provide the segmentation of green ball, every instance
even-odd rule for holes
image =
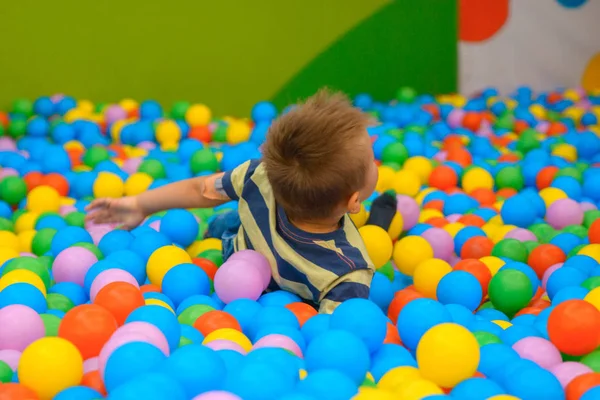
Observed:
[[[22,99],[16,99],[13,103],[12,112],[16,114],[19,114],[25,117],[29,117],[33,115],[33,103],[28,99],[20,98]]]
[[[212,134],[212,141],[216,143],[225,143],[227,140],[227,132],[228,126],[225,124],[219,124]]]
[[[0,217],[0,231],[13,231],[14,229],[14,225],[12,221],[6,218],[4,218]]]
[[[410,87],[403,87],[398,90],[398,91],[396,95],[396,98],[399,102],[404,103],[412,103],[416,100],[417,94],[416,90]]]
[[[207,220],[215,214],[214,209],[210,208],[205,208],[207,209],[191,209],[190,212],[191,212],[200,219],[203,220]]]
[[[528,277],[523,273],[517,270],[511,269],[505,269],[497,272],[492,278],[489,285],[489,297],[494,307],[508,316],[511,317],[529,304],[533,296],[533,289],[532,284]]]
[[[582,357],[580,361],[583,364],[587,366],[595,372],[597,373],[600,372],[600,350],[595,350],[590,353]]]
[[[183,336],[180,337],[179,347],[184,347],[182,346],[193,344],[193,342],[189,339]]]
[[[391,282],[393,282],[394,278],[394,268],[391,262],[387,262],[387,263],[380,267],[377,271],[387,277],[390,281]]]
[[[82,212],[77,211],[73,211],[65,216],[65,220],[68,225],[71,226],[84,227],[85,225],[85,214]]]
[[[108,106],[108,104],[103,102],[100,102],[96,104],[94,108],[95,113],[96,113],[100,114],[104,112],[106,107]]]
[[[47,293],[47,304],[49,310],[58,310],[66,313],[68,311],[74,307],[74,305],[72,301],[64,295],[56,293]]]
[[[567,258],[570,258],[578,254],[578,252],[582,249],[587,246],[586,244],[582,244],[575,247],[568,253]]]
[[[17,205],[26,197],[27,193],[27,186],[23,179],[19,177],[15,176],[7,176],[0,181],[0,199],[11,205]]]
[[[14,225],[18,219],[18,218],[27,212],[25,209],[18,209],[12,214],[11,218],[11,222],[12,221]],[[1,197],[1,190],[0,192],[0,199]]]
[[[502,343],[502,341],[495,335],[489,332],[483,331],[476,331],[472,333],[475,337],[480,347],[482,347],[489,344]]]
[[[63,124],[64,122],[62,118],[55,116],[49,123],[50,131],[52,132],[59,124]]]
[[[190,162],[191,171],[195,174],[202,172],[216,172],[219,167],[219,163],[214,153],[208,148],[204,148],[197,151],[192,155]]]
[[[528,254],[527,247],[523,243],[516,239],[509,238],[507,239],[502,239],[493,247],[491,255],[497,257],[504,258],[508,258],[512,260],[527,263]]]
[[[531,254],[532,251],[540,245],[540,243],[535,241],[526,241],[522,244],[524,244],[527,250],[528,254]]]
[[[58,336],[58,330],[61,322],[61,318],[53,314],[40,314],[45,327],[45,337],[54,337]]]
[[[187,111],[190,106],[190,103],[186,101],[179,101],[175,103],[174,103],[170,111],[170,117],[173,119],[179,120],[183,120],[185,119],[185,115]]]
[[[222,251],[215,249],[209,249],[200,253],[197,257],[206,259],[212,262],[219,267],[223,264],[223,258]]]
[[[79,242],[72,245],[75,246],[85,248],[94,254],[98,260],[102,260],[104,258],[103,254],[99,249],[97,246],[92,243],[84,242]]]
[[[0,383],[9,383],[12,381],[13,375],[13,371],[9,365],[5,362],[4,361],[0,361]]]
[[[391,168],[395,171],[399,171],[401,169],[401,165],[395,162],[386,162],[381,164],[384,166],[386,166]]]
[[[580,285],[584,288],[590,291],[594,289],[595,288],[600,286],[600,276],[593,276],[588,278]]]
[[[43,228],[36,233],[32,241],[32,251],[36,256],[41,256],[50,251],[51,247],[51,243],[53,238],[57,231],[51,228]]]
[[[563,228],[561,232],[574,234],[582,239],[583,239],[587,238],[588,234],[588,230],[586,227],[579,225],[570,225]]]
[[[540,143],[537,139],[538,132],[533,129],[527,129],[521,133],[518,140],[517,139],[516,149],[524,154],[525,154],[533,150],[541,147]]]
[[[583,182],[583,175],[581,171],[575,167],[566,167],[561,169],[560,169],[555,176],[554,180],[555,179],[559,177],[571,177],[575,179],[581,183]]]
[[[207,312],[216,310],[212,307],[204,304],[196,304],[198,305],[193,305],[185,309],[178,317],[178,321],[182,324],[193,326],[194,322],[201,316]]]
[[[478,308],[478,310],[491,309],[495,309],[495,308],[491,302],[489,301],[485,302]]]
[[[584,226],[589,229],[591,225],[595,220],[600,219],[600,210],[589,210],[584,212],[584,216],[583,225]]]
[[[110,155],[107,149],[103,147],[99,146],[94,146],[86,151],[82,159],[83,163],[87,166],[91,168],[95,168],[100,162],[110,159]]]
[[[389,135],[395,138],[399,141],[402,141],[404,137],[404,134],[402,130],[400,129],[391,129],[386,133]]]
[[[582,162],[578,162],[575,164],[575,168],[582,174],[589,168],[589,165],[586,163]]]
[[[142,162],[138,168],[138,172],[142,172],[147,174],[151,176],[154,180],[166,178],[166,171],[164,165],[159,160],[151,159],[147,159]]]
[[[11,260],[6,263],[2,269],[1,276],[4,276],[8,273],[15,270],[27,270],[32,272],[39,276],[47,290],[51,287],[51,277],[48,269],[43,262],[39,261],[39,259],[31,257],[20,257]]]
[[[12,138],[16,139],[20,138],[24,136],[26,132],[27,122],[24,120],[19,119],[15,119],[15,120],[10,121],[8,128],[8,133]]]
[[[361,384],[360,386],[362,387],[366,387],[375,388],[377,387],[376,383],[371,380],[372,379],[366,378],[365,378]]]
[[[582,357],[580,356],[570,355],[561,352],[561,357],[562,355],[563,362],[578,362],[580,361]]]
[[[494,127],[497,128],[504,129],[512,131],[514,126],[514,118],[511,114],[507,112],[499,117],[494,124]]]
[[[45,255],[37,257],[37,260],[42,263],[47,270],[51,270],[53,265],[54,259],[54,257],[46,255]]]
[[[386,163],[393,162],[398,164],[403,165],[405,161],[410,157],[406,148],[403,143],[397,142],[388,144],[383,150],[382,155],[382,162]]]
[[[5,134],[5,128],[3,124],[0,124],[0,137],[3,137]]]
[[[524,178],[521,172],[520,168],[512,166],[508,166],[501,169],[496,176],[496,186],[500,189],[506,188],[510,188],[514,189],[518,191],[522,190],[524,186]]]
[[[555,236],[559,233],[551,226],[543,223],[538,224],[530,225],[529,229],[537,238],[540,243],[546,244],[550,242],[554,236]]]

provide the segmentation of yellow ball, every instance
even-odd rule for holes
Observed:
[[[241,332],[237,330],[230,328],[221,328],[223,329],[218,329],[212,332],[205,337],[203,341],[203,345],[209,343],[215,340],[227,340],[235,343],[239,345],[246,351],[250,351],[252,348],[252,344],[248,338]]]
[[[174,142],[178,142],[181,138],[181,131],[179,125],[175,121],[171,120],[162,120],[157,124],[156,129],[156,140],[160,143]]]
[[[540,104],[534,104],[529,107],[529,111],[538,119],[545,119],[546,117],[546,109]]]
[[[393,179],[393,183],[392,187],[396,192],[397,194],[406,195],[414,198],[419,193],[421,186],[421,181],[419,175],[412,171],[404,169],[397,172]]]
[[[488,224],[490,224],[498,226],[504,225],[500,214],[493,216],[488,222]]]
[[[512,326],[512,323],[502,320],[492,320],[491,322],[495,324],[504,330]]]
[[[165,302],[159,299],[149,298],[147,299],[145,299],[145,305],[154,305],[159,306],[165,308],[175,314],[174,310]]]
[[[42,280],[38,275],[31,271],[22,269],[18,269],[9,272],[0,278],[0,291],[13,284],[20,283],[26,283],[31,285],[36,287],[45,297],[47,293],[46,288]]]
[[[412,276],[417,265],[426,260],[433,258],[433,250],[430,244],[423,238],[419,236],[407,236],[397,241],[393,250],[393,259],[395,264],[402,273],[406,275]]]
[[[0,246],[9,248],[17,250],[19,249],[19,240],[17,236],[13,232],[7,231],[0,231]]]
[[[497,243],[503,239],[509,232],[515,229],[515,226],[511,225],[503,225],[498,227],[498,228],[494,233],[494,234],[491,238],[493,242],[493,243]]]
[[[69,387],[79,385],[83,376],[83,359],[78,349],[71,342],[59,337],[45,337],[34,342],[24,350],[19,361],[17,372],[20,383],[36,392],[41,400],[51,400],[59,392]]]
[[[120,100],[119,105],[126,111],[132,111],[138,108],[139,106],[138,102],[132,99],[126,99]]]
[[[71,109],[72,110],[67,111],[63,117],[64,122],[71,123],[75,122],[75,121],[84,119],[86,115],[86,113],[79,109],[75,108]]]
[[[577,161],[577,151],[576,147],[570,144],[564,143],[562,144],[558,144],[552,151],[552,155],[561,157],[570,162],[574,162]]]
[[[465,225],[461,223],[457,222],[453,222],[446,225],[441,229],[443,229],[447,232],[454,238],[458,233],[461,230],[465,227]]]
[[[429,194],[438,190],[435,189],[433,188],[423,188],[415,198],[415,201],[419,204],[417,205],[422,205],[425,197]]]
[[[591,304],[600,311],[600,287],[597,287],[593,289],[584,297],[584,300]]]
[[[160,145],[161,150],[166,151],[176,151],[179,147],[179,142],[176,142],[172,141],[170,142],[165,142]]]
[[[358,393],[351,400],[396,400],[398,399],[394,393],[376,388],[368,387],[359,387]]]
[[[19,251],[22,252],[27,252],[31,253],[32,249],[31,245],[34,237],[37,232],[34,230],[28,230],[22,232],[18,234],[19,246]]]
[[[374,264],[375,268],[379,268],[388,262],[392,256],[393,246],[392,241],[388,233],[381,227],[373,225],[366,225],[358,229],[362,238],[369,256]]]
[[[487,237],[489,238],[493,237],[498,230],[499,230],[500,226],[488,222],[481,227],[484,232],[485,232]]]
[[[409,170],[416,173],[419,177],[421,184],[427,183],[433,168],[431,162],[428,158],[421,156],[414,156],[406,160],[403,167],[405,170]]]
[[[496,395],[488,398],[487,400],[521,400],[520,398],[510,395],[504,394],[500,394],[502,395]]]
[[[226,139],[229,144],[236,144],[248,141],[250,139],[251,129],[248,123],[240,121],[235,121],[230,123],[227,129],[226,134]]]
[[[124,185],[124,191],[125,195],[129,196],[133,196],[144,192],[148,190],[149,186],[152,184],[153,180],[151,176],[145,173],[141,172],[137,172],[130,175],[127,179]]]
[[[308,374],[306,370],[302,369],[300,369],[299,372],[299,379],[302,380],[306,378]]]
[[[195,104],[190,106],[186,112],[185,117],[186,122],[191,126],[204,126],[209,124],[211,120],[212,116],[211,110],[205,105],[201,104]]]
[[[463,175],[462,180],[462,188],[466,193],[470,193],[477,189],[493,189],[494,185],[494,179],[490,173],[486,170],[479,167],[475,167],[470,169]]]
[[[109,172],[100,172],[94,182],[93,187],[93,191],[94,197],[99,198],[118,198],[123,196],[124,192],[124,184],[121,178],[117,175],[113,173]]]
[[[160,287],[161,287],[163,278],[168,271],[175,266],[180,264],[192,262],[190,255],[185,250],[173,245],[167,245],[159,248],[152,253],[147,263],[147,271],[148,277],[151,283]]]
[[[424,209],[420,212],[418,220],[420,223],[424,223],[428,220],[432,218],[444,217],[443,213],[440,211],[436,209]]]
[[[386,372],[381,378],[378,383],[378,387],[392,392],[396,392],[400,388],[407,385],[409,383],[417,380],[422,379],[422,377],[418,369],[414,367],[408,366],[400,366],[392,369]]]
[[[74,140],[73,140],[66,142],[63,146],[63,148],[66,150],[79,150],[83,151],[86,149],[85,148],[81,142]]]
[[[6,247],[5,248],[3,244],[0,244],[0,265],[3,265],[6,261],[19,257],[19,253],[17,249]]]
[[[397,212],[396,212],[387,231],[391,239],[394,240],[398,238],[402,232],[403,230],[404,223],[403,218],[401,213]]]
[[[56,189],[52,187],[43,185],[35,188],[28,193],[27,200],[27,209],[36,213],[53,212],[57,212],[60,207],[60,196]]]
[[[577,254],[581,255],[585,255],[590,257],[600,263],[600,244],[589,244],[579,250]]]
[[[392,168],[388,166],[383,165],[378,167],[378,180],[376,186],[376,191],[381,193],[389,189],[391,189],[395,179],[396,171]]]
[[[413,277],[413,283],[416,290],[426,297],[433,299],[437,299],[436,292],[439,281],[447,274],[452,271],[452,267],[445,261],[440,259],[432,258],[422,262],[416,266]]]
[[[87,114],[92,114],[95,108],[94,103],[89,100],[82,99],[77,102],[77,108],[83,112]]]
[[[477,369],[480,357],[480,350],[477,340],[471,332],[460,325],[452,323],[444,323],[435,326],[425,332],[417,346],[416,356],[420,371],[423,377],[442,387],[451,388],[460,382],[473,376]]]
[[[358,228],[362,227],[366,223],[368,216],[367,212],[363,204],[361,204],[360,211],[357,213],[353,214],[349,214],[350,219],[353,221],[354,225]]]
[[[422,379],[414,381],[403,387],[397,392],[397,398],[405,400],[421,400],[428,396],[439,395],[443,394],[442,389],[434,383],[428,380]]]
[[[222,251],[222,240],[215,238],[208,238],[200,241],[196,241],[190,245],[187,250],[188,254],[192,257],[196,257],[199,254],[207,250],[212,250],[212,249]]]
[[[568,197],[566,193],[560,189],[552,187],[548,187],[543,189],[539,192],[540,197],[544,200],[547,209],[551,205],[556,201],[560,199],[564,199]]]
[[[503,260],[497,257],[493,256],[486,256],[479,259],[479,260],[484,263],[492,275],[495,275],[498,271],[505,263]]]
[[[24,213],[17,218],[15,222],[15,232],[19,233],[25,231],[34,229],[35,225],[40,214],[36,212],[31,212],[29,211]]]

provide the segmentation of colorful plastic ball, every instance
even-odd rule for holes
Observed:
[[[550,370],[557,378],[561,384],[563,388],[567,387],[569,383],[579,376],[589,373],[593,372],[591,368],[584,364],[580,362],[564,362],[557,365]]]
[[[410,350],[415,350],[423,334],[432,327],[439,324],[451,321],[451,315],[442,304],[430,299],[418,298],[411,301],[403,307],[398,316],[397,325],[399,334],[403,344]]]
[[[93,193],[94,197],[99,198],[119,198],[123,196],[124,192],[124,183],[122,179],[117,175],[111,172],[100,172],[94,182],[93,189]]]
[[[503,394],[504,389],[492,380],[476,377],[467,379],[461,382],[453,388],[451,395],[456,398],[466,400],[474,400],[484,398],[488,399],[494,396]]]
[[[244,298],[252,300],[257,300],[265,288],[263,275],[258,268],[253,268],[252,264],[247,263],[242,257],[237,259],[230,259],[220,267],[215,276],[214,281],[215,292],[223,302],[227,304],[235,300]]]
[[[27,186],[24,180],[18,177],[14,176],[8,176],[0,180],[0,199],[9,204],[10,205],[17,205],[26,197],[27,193]]]
[[[258,301],[262,306],[281,306],[285,307],[288,304],[301,301],[300,297],[290,292],[283,290],[277,290],[261,295]]]
[[[95,390],[91,388],[84,386],[74,386],[61,391],[53,400],[92,400],[97,399],[102,397],[102,394]]]
[[[185,250],[173,245],[168,245],[156,249],[150,256],[147,263],[147,270],[148,278],[151,283],[160,287],[162,286],[162,282],[164,277],[169,270],[175,266],[181,264],[187,264],[191,263],[191,258]]]
[[[522,362],[516,363],[505,371],[503,382],[506,389],[509,393],[513,394],[518,398],[536,398],[552,400],[564,399],[564,392],[558,379],[550,372],[532,363],[521,361]]]
[[[335,400],[341,400],[351,398],[357,393],[357,386],[352,380],[340,372],[335,370],[320,370],[312,373],[299,383],[297,387],[298,392],[308,395],[315,398],[325,398]]]
[[[116,229],[109,232],[103,236],[98,245],[98,247],[102,253],[106,256],[114,252],[121,250],[125,250],[129,248],[134,239],[133,235],[130,232],[123,230]]]
[[[176,380],[163,373],[155,372],[142,373],[129,380],[110,392],[111,399],[118,400],[125,400],[133,398],[143,398],[149,400],[183,400],[187,398],[183,389]]]
[[[440,280],[436,290],[437,298],[442,304],[456,304],[461,305],[474,312],[479,306],[482,300],[483,294],[480,282],[475,276],[467,272],[458,270],[459,271],[453,271],[446,275]]]
[[[562,362],[562,358],[560,353],[556,347],[549,341],[543,338],[530,336],[532,337],[526,337],[513,344],[512,348],[518,353],[521,358],[533,361],[541,367],[547,369],[553,368]]]
[[[58,335],[72,343],[76,346],[85,359],[98,356],[102,348],[117,328],[117,323],[113,316],[105,309],[97,305],[90,304],[75,307],[66,313],[60,324]]]
[[[4,350],[8,349],[22,351],[30,344],[44,336],[45,331],[44,324],[38,313],[32,309],[23,305],[15,304],[6,306],[0,310],[0,350]]]
[[[66,282],[71,282],[83,286],[85,275],[91,267],[94,264],[98,261],[97,257],[90,251],[82,247],[74,246],[65,249],[59,253],[54,260],[53,265],[53,278],[57,283]]]
[[[108,391],[110,392],[120,385],[134,378],[138,375],[155,370],[165,359],[165,355],[156,347],[151,344],[142,342],[130,342],[122,345],[114,350],[107,360],[104,375],[104,382]]]
[[[112,315],[119,326],[123,325],[131,312],[144,305],[144,298],[139,289],[135,286],[126,282],[113,282],[103,287],[95,297],[94,304],[98,305],[106,310]]]
[[[542,244],[538,246],[529,254],[527,262],[534,270],[539,278],[543,276],[546,270],[553,265],[564,262],[566,258],[565,254],[558,246],[551,244]]]
[[[206,148],[197,151],[193,154],[190,160],[190,168],[193,174],[198,174],[204,172],[216,172],[219,168],[219,163],[214,153],[210,149]]]
[[[379,268],[389,261],[392,255],[393,247],[389,234],[379,226],[371,225],[366,225],[358,229],[365,244],[369,256],[374,264],[375,268]]]
[[[558,291],[569,286],[579,286],[585,281],[586,275],[579,270],[571,267],[566,267],[562,266],[550,274],[546,283],[546,290],[550,299],[553,299]]]
[[[53,399],[56,394],[69,387],[79,384],[83,375],[83,361],[81,355],[75,346],[65,339],[54,337],[48,337],[37,340],[24,350],[19,361],[18,372],[19,382],[36,392],[40,399]]]
[[[513,225],[524,228],[528,227],[534,223],[536,219],[536,214],[534,206],[530,200],[525,196],[521,195],[513,196],[505,200],[502,206],[500,214],[504,223],[506,224]]]
[[[58,231],[52,238],[50,251],[55,258],[61,252],[67,248],[81,242],[93,243],[93,240],[90,234],[85,229],[78,227],[74,227],[70,226]]]
[[[47,309],[47,303],[44,294],[34,286],[27,283],[15,283],[8,286],[0,292],[0,308],[15,304],[20,304],[31,308],[40,314],[45,312]]]
[[[441,259],[449,262],[454,251],[454,245],[452,236],[445,230],[441,228],[433,227],[424,231],[420,236],[426,240],[432,248],[434,257],[438,259]]]
[[[452,267],[445,261],[437,258],[431,258],[433,259],[426,260],[416,266],[413,277],[413,283],[416,290],[427,298],[437,299],[436,290],[441,279],[446,275],[452,271]]]
[[[184,247],[187,247],[191,245],[197,237],[199,226],[197,221],[193,214],[186,210],[170,210],[162,217],[160,227],[160,232],[167,236],[172,242],[179,244]]]
[[[282,370],[274,366],[264,362],[244,363],[240,368],[231,374],[226,385],[226,389],[244,399],[253,400],[273,400],[281,398],[284,394],[289,392],[296,382],[293,378],[286,376]]]
[[[164,307],[151,305],[141,307],[133,311],[126,319],[126,323],[138,321],[147,322],[159,328],[167,339],[171,350],[177,348],[181,334],[181,328],[175,315]]]
[[[348,300],[339,305],[334,311],[330,320],[330,329],[346,330],[361,338],[371,353],[379,349],[383,343],[386,333],[386,320],[385,316],[379,307],[372,302],[368,300],[356,298]]]
[[[580,225],[583,221],[583,211],[578,203],[571,199],[558,199],[547,208],[546,219],[551,226],[557,229],[562,229],[570,225]]]
[[[226,328],[235,329],[241,331],[242,329],[238,321],[231,315],[226,312],[218,310],[208,311],[198,318],[194,323],[194,327],[205,336],[207,336],[216,330]]]
[[[494,307],[508,315],[513,315],[519,311],[527,305],[533,296],[532,284],[527,275],[520,271],[513,269],[507,269],[497,272],[492,278],[489,285],[489,297]]]
[[[113,282],[126,282],[135,286],[139,285],[138,284],[135,278],[128,272],[122,269],[118,268],[110,268],[100,272],[93,280],[89,292],[90,300],[93,302],[96,296],[101,289],[107,285]]]
[[[212,115],[210,109],[206,106],[202,104],[192,104],[187,110],[185,114],[185,119],[187,123],[191,126],[202,126],[207,125],[210,123]]]
[[[162,285],[163,293],[169,297],[174,303],[176,307],[185,299],[193,295],[208,295],[210,292],[210,281],[205,272],[194,264],[181,264],[173,267],[165,274]]]
[[[8,272],[7,274],[3,274],[2,278],[0,278],[0,291],[13,284],[20,283],[26,283],[33,286],[37,289],[46,297],[46,288],[43,281],[38,275],[33,272],[26,270],[20,269]]]
[[[551,312],[548,321],[548,333],[551,341],[561,352],[569,355],[578,356],[584,355],[594,350],[600,343],[600,312],[593,305],[581,300],[570,300],[557,305]]]
[[[394,246],[393,253],[393,258],[396,265],[400,271],[406,275],[412,276],[417,265],[423,261],[434,257],[432,246],[423,238],[418,236],[406,236],[398,241]]]

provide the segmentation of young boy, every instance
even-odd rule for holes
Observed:
[[[271,264],[273,280],[271,287],[277,287],[294,293],[306,300],[320,305],[319,312],[330,313],[343,301],[352,298],[368,298],[374,268],[359,233],[347,213],[359,213],[363,201],[374,191],[378,175],[370,140],[366,128],[370,121],[368,116],[352,106],[343,95],[321,91],[273,122],[262,150],[263,159],[249,161],[228,172],[176,182],[136,196],[117,199],[98,199],[90,204],[88,219],[97,223],[116,222],[130,229],[140,224],[147,216],[162,210],[177,208],[201,208],[214,207],[232,200],[239,201],[238,213],[231,213],[217,219],[208,230],[214,236],[223,237],[224,258],[241,249],[252,249],[264,255]],[[387,228],[396,210],[388,199],[378,200],[373,205],[370,222]]]

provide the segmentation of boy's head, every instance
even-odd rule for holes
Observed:
[[[277,202],[283,207],[290,218],[306,221],[321,220],[334,217],[339,218],[346,212],[357,213],[360,209],[360,203],[371,195],[375,187],[377,179],[377,172],[370,140],[366,129],[370,121],[370,117],[353,106],[343,94],[321,90],[315,95],[276,120],[270,128],[263,149],[263,162]]]

